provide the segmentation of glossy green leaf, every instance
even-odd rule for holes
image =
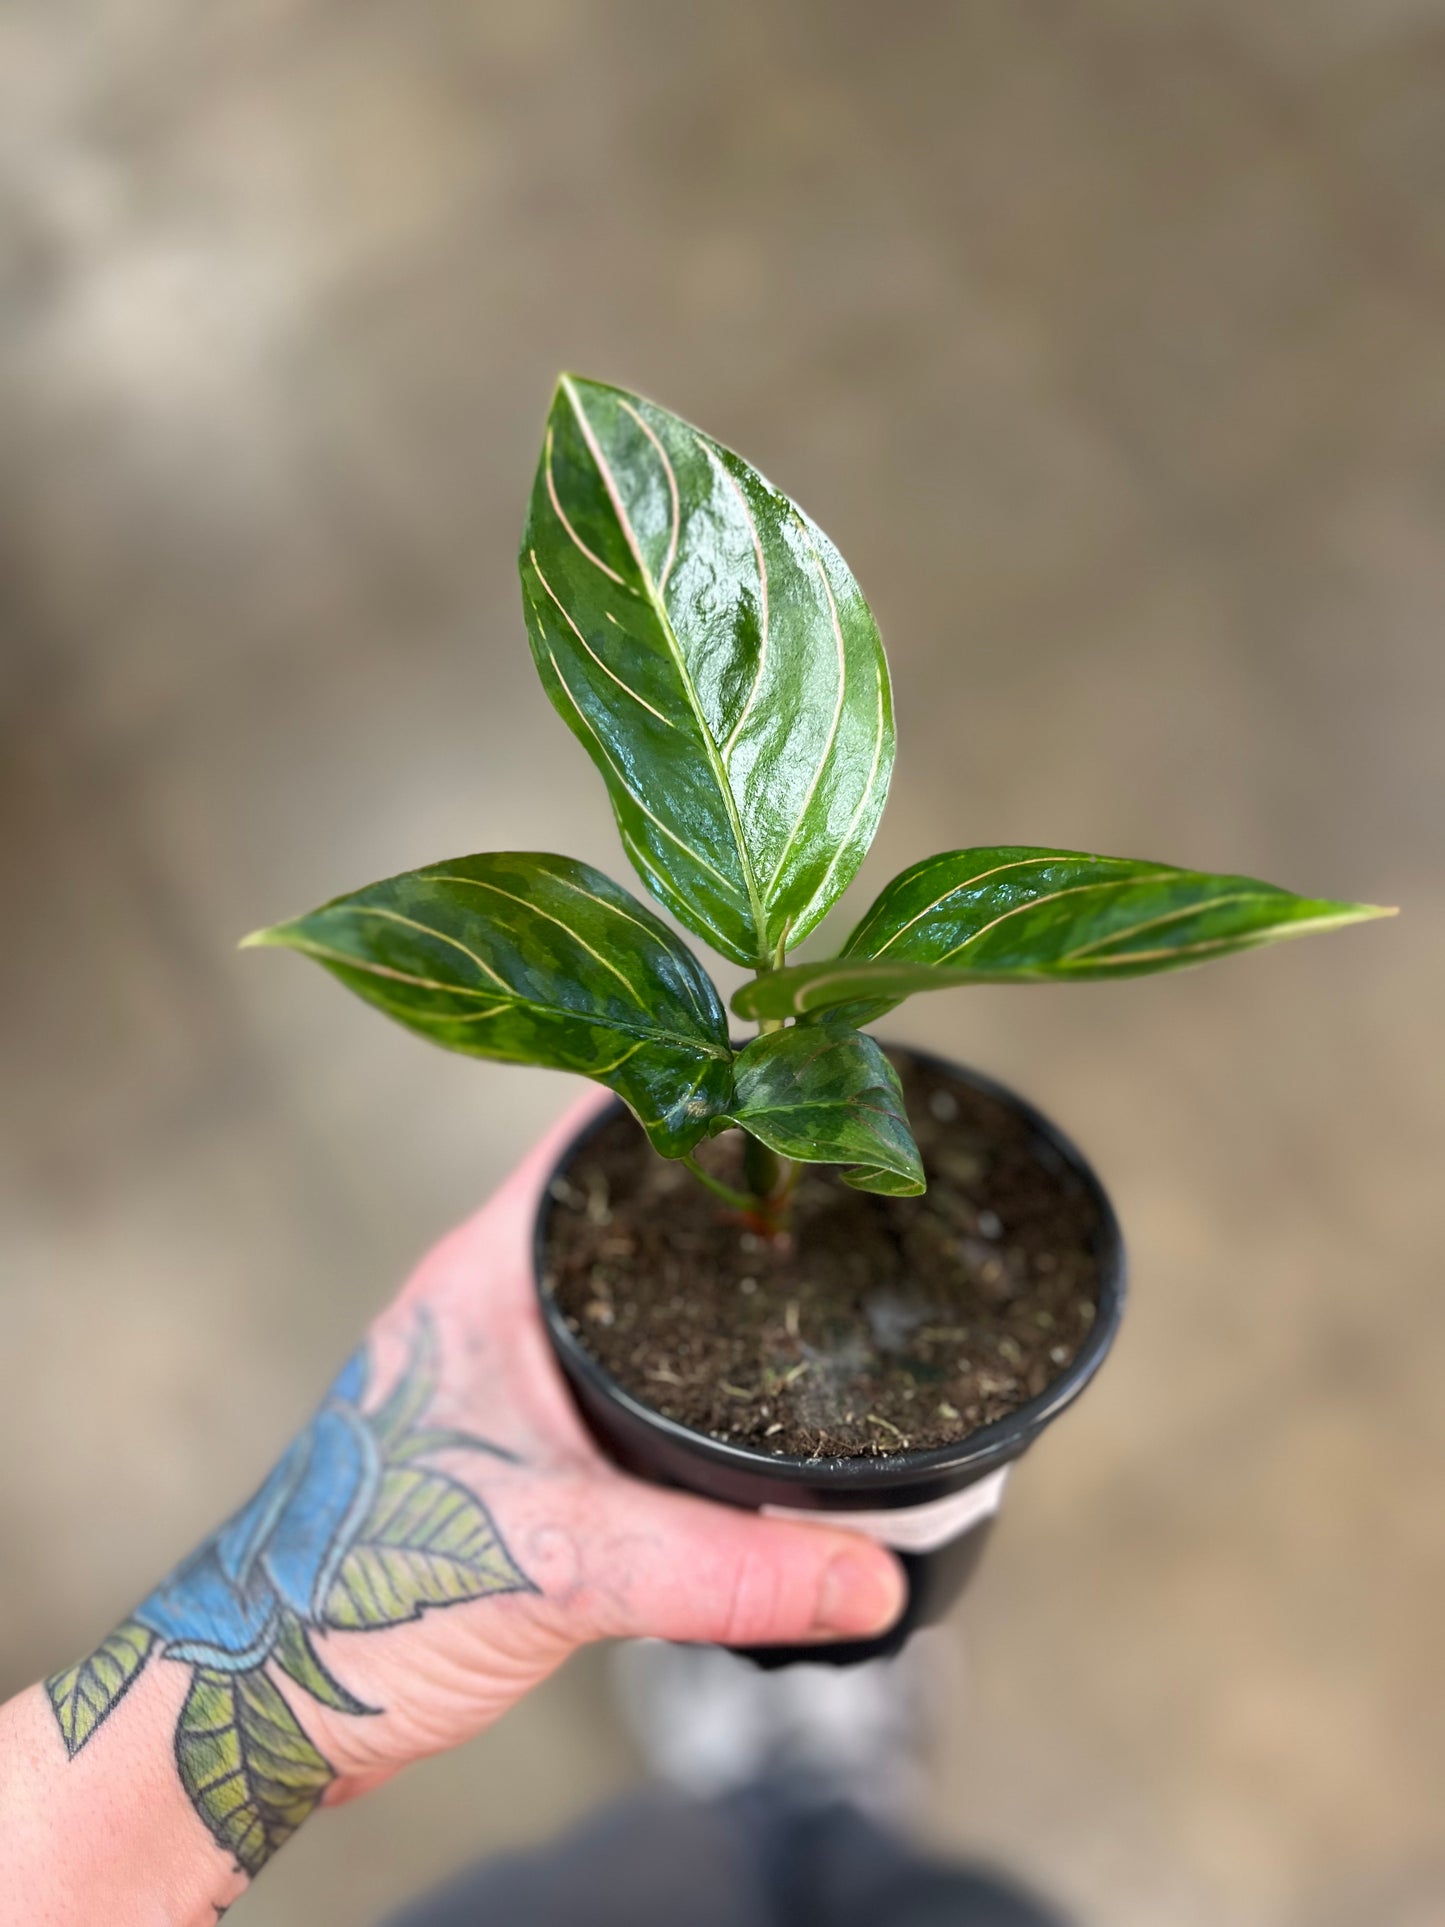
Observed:
[[[913,1196],[926,1189],[922,1163],[907,1121],[898,1075],[876,1042],[855,1029],[833,1023],[774,1031],[749,1043],[736,1060],[736,1098],[728,1117],[779,1154],[800,1161],[850,1164],[856,1167],[843,1173],[844,1182],[861,1190]]]
[[[283,1615],[272,1656],[280,1668],[318,1702],[335,1710],[355,1716],[371,1714],[380,1710],[364,1703],[334,1678],[316,1652],[306,1627],[293,1613]]]
[[[528,633],[546,692],[605,777],[625,848],[651,890],[678,919],[745,966],[771,963],[815,925],[850,882],[872,839],[886,795],[894,748],[890,689],[877,627],[847,567],[822,531],[739,457],[652,403],[615,388],[564,376],[553,401],[519,558]]]
[[[659,1152],[675,1157],[689,1150],[731,1096],[731,1061],[724,1008],[707,973],[679,939],[635,898],[588,865],[551,854],[513,853],[463,857],[391,878],[248,938],[247,943],[290,947],[315,958],[356,993],[418,1033],[455,1052],[580,1072],[609,1086],[633,1109]]]
[[[233,1673],[200,1668],[195,1672],[176,1730],[175,1755],[182,1783],[195,1809],[215,1839],[253,1877],[314,1810],[335,1774],[307,1737],[278,1689],[261,1670]]]
[[[535,1590],[511,1558],[485,1507],[466,1487],[441,1472],[393,1465],[384,1472],[372,1511],[341,1564],[324,1606],[325,1625],[355,1631],[413,1620],[427,1607],[443,1607],[491,1594]]]
[[[114,1630],[89,1657],[46,1680],[46,1689],[69,1756],[73,1759],[141,1673],[155,1640],[152,1631],[129,1620]]]
[[[916,991],[974,982],[1098,981],[1185,967],[1247,948],[1392,913],[1379,907],[1306,898],[1257,880],[1196,872],[1156,863],[1028,847],[1000,847],[959,851],[933,857],[905,871],[885,888],[835,959],[777,971],[743,987],[733,999],[733,1009],[748,1017],[786,1017],[829,1009],[866,1023]]]

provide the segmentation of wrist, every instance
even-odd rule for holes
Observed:
[[[210,1927],[246,1884],[199,1823],[178,1785],[171,1741],[184,1680],[169,1681],[158,1668],[156,1678],[109,1722],[108,1745],[69,1756],[45,1687],[33,1687],[0,1709],[0,1927],[75,1927],[102,1919],[108,1927]]]

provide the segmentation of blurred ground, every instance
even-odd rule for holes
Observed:
[[[1038,841],[1249,871],[1311,891],[1403,903],[1400,922],[1136,986],[959,994],[910,1007],[894,1027],[1019,1084],[1085,1142],[1115,1189],[1136,1264],[1132,1318],[1101,1383],[1024,1469],[958,1637],[969,1655],[933,1816],[939,1837],[1009,1863],[1104,1927],[1418,1927],[1445,1919],[1441,1451],[1445,624],[1445,7],[1439,0],[731,4],[261,4],[199,11],[169,0],[21,1],[1,18],[0,397],[0,868],[7,919],[0,959],[0,1686],[8,1691],[87,1646],[262,1470],[413,1254],[481,1195],[568,1093],[561,1080],[432,1054],[293,960],[234,953],[241,932],[393,869],[478,848],[560,848],[628,877],[596,779],[533,680],[512,557],[551,379],[564,364],[642,388],[747,452],[837,538],[878,610],[895,668],[901,748],[892,804],[852,908],[907,860],[965,842]],[[480,1743],[308,1828],[240,1909],[252,1927],[358,1922],[484,1847],[539,1836],[633,1773],[589,1659]]]

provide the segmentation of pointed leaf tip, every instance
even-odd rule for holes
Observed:
[[[363,999],[433,1042],[462,1054],[571,1070],[604,1083],[628,1103],[660,1153],[675,1157],[690,1149],[731,1096],[731,1059],[724,1008],[712,982],[690,951],[635,898],[588,865],[547,853],[512,852],[461,857],[381,882],[321,906],[314,913],[253,933],[248,943],[286,947],[311,957]]]
[[[1306,898],[1256,879],[1183,870],[1175,866],[1035,847],[1003,846],[944,853],[915,865],[888,884],[834,959],[773,972],[738,990],[732,1008],[749,1017],[803,1016],[832,1009],[854,1024],[868,1024],[909,995],[930,988],[981,982],[1100,981],[1183,968],[1228,954],[1395,914],[1390,907]]]

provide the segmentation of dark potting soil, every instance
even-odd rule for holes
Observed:
[[[630,1116],[600,1128],[553,1186],[547,1279],[569,1326],[610,1374],[639,1400],[676,1421],[720,1438],[797,1457],[871,1455],[950,1444],[1039,1394],[1072,1361],[1096,1314],[1098,1212],[1080,1180],[1011,1107],[901,1053],[893,1053],[929,1183],[919,1199],[888,1199],[850,1190],[828,1166],[805,1166],[797,1188],[790,1237],[779,1244],[750,1232],[678,1164],[657,1157]],[[699,1147],[698,1160],[735,1188],[741,1184],[741,1134],[730,1132]]]

